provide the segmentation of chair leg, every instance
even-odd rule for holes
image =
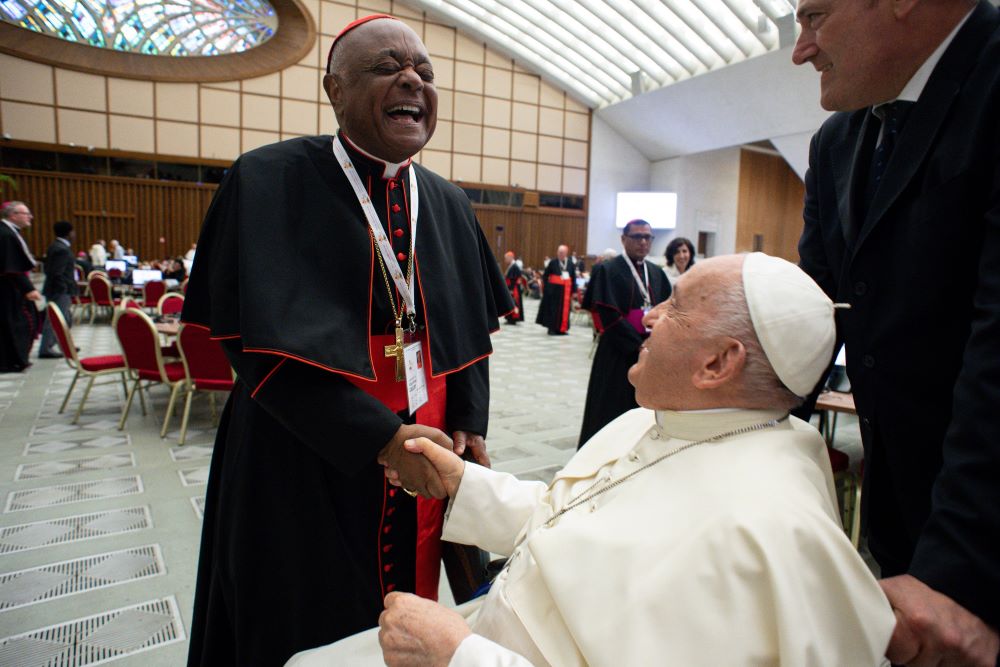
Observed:
[[[128,387],[127,380],[125,372],[121,372],[120,375],[122,383],[123,389],[123,397],[127,398],[128,394]]]
[[[126,404],[123,409],[122,415],[118,426],[118,430],[123,430],[134,396],[139,384],[140,380],[137,376],[127,396]]]
[[[161,438],[164,438],[167,432],[173,413],[178,392],[184,383],[182,381],[173,385],[169,402],[160,435]]]
[[[145,394],[140,386],[139,396],[141,408],[143,417],[148,415]],[[152,383],[148,383],[145,388],[145,392],[148,393],[149,388]],[[152,400],[150,397],[150,403]]]
[[[857,549],[859,545],[860,537],[861,511],[860,507],[862,491],[861,480],[854,476],[854,485],[852,503],[852,515],[849,535],[853,546]]]
[[[75,373],[74,377],[68,390],[58,411],[59,415],[63,413],[65,409],[72,392],[78,379],[81,373],[78,368]]]
[[[186,436],[186,431],[188,426],[192,401],[194,393],[193,387],[187,389],[186,396],[179,441],[178,442],[179,445],[184,445]]]
[[[216,402],[216,393],[213,391],[209,393],[209,397],[211,412],[212,425],[217,426],[218,415]]]
[[[91,375],[73,419],[71,423],[76,424],[78,421],[87,400],[90,392],[95,380],[96,376]]]

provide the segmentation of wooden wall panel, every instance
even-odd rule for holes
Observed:
[[[25,236],[33,252],[40,257],[53,239],[52,222],[62,219],[72,222],[77,232],[75,250],[87,250],[95,241],[116,239],[126,247],[134,248],[143,260],[184,254],[197,239],[203,219],[216,189],[215,185],[5,169],[0,171],[14,177],[19,185],[13,198],[25,201],[36,215],[33,227]],[[504,207],[473,205],[481,226],[498,261],[507,250],[513,250],[528,266],[541,267],[545,256],[555,256],[557,245],[564,244],[581,251],[586,248],[587,222],[583,212],[546,209],[513,209]]]
[[[523,259],[525,266],[541,268],[545,257],[554,257],[559,244],[566,244],[573,250],[585,253],[587,233],[587,219],[581,212],[540,209],[514,209],[484,206],[474,206],[480,224],[498,260],[502,260],[502,255],[509,250],[514,251],[519,258]],[[502,232],[497,230],[497,226],[503,226]]]
[[[73,223],[77,233],[75,250],[87,250],[97,239],[117,239],[123,246],[133,248],[143,260],[181,255],[197,240],[202,220],[217,186],[213,184],[200,184],[7,169],[2,172],[16,178],[18,190],[9,196],[27,202],[35,217],[33,227],[25,236],[33,252],[41,256],[53,239],[52,222],[63,219]]]
[[[803,228],[802,210],[804,198],[804,184],[782,157],[750,150],[741,150],[739,193],[737,217],[736,252],[749,252],[756,249],[798,263],[797,244]],[[760,248],[755,247],[755,240],[760,240]]]

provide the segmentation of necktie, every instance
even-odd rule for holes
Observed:
[[[869,186],[866,199],[868,204],[874,196],[896,144],[898,137],[910,109],[914,102],[897,101],[879,106],[873,113],[880,117],[882,122],[882,129],[879,142],[874,152],[869,173]]]

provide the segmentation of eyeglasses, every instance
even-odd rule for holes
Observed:
[[[629,234],[625,237],[637,241],[641,241],[650,242],[654,240],[655,236],[648,234]]]

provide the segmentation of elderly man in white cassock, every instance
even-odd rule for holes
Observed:
[[[409,594],[389,593],[378,631],[373,630],[292,658],[289,666],[363,664],[464,666],[819,665],[859,667],[880,664],[896,621],[880,587],[841,529],[826,446],[815,429],[787,414],[815,386],[831,355],[834,342],[834,305],[811,279],[787,261],[754,252],[702,261],[681,278],[670,299],[646,316],[653,329],[629,375],[641,407],[626,413],[595,434],[548,486],[477,466],[422,438],[407,442],[407,450],[432,462],[450,499],[443,537],[510,556],[486,597],[453,610]],[[391,482],[405,484],[396,471],[386,470]]]

